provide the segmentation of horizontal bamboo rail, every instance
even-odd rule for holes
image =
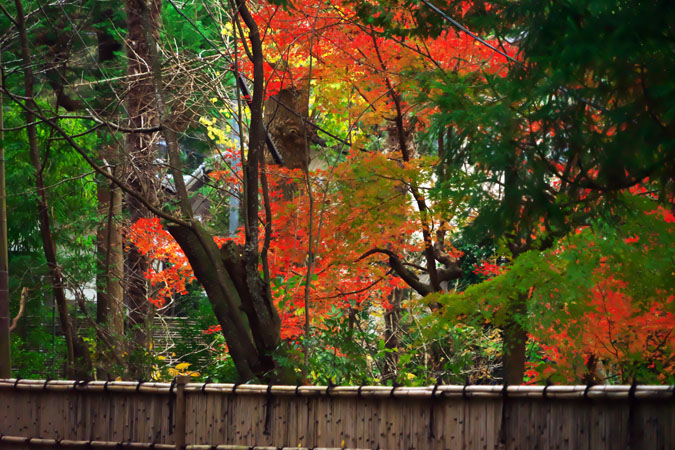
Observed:
[[[19,436],[5,436],[0,434],[0,443],[14,446],[18,445],[31,446],[46,446],[68,448],[78,448],[101,449],[109,448],[126,449],[145,449],[168,450],[176,450],[176,445],[133,442],[86,441],[31,438]],[[235,445],[185,445],[184,450],[367,450],[369,449],[339,448],[317,447],[318,448],[298,447],[249,446]]]
[[[659,385],[558,385],[542,386],[514,385],[510,386],[494,385],[446,385],[414,387],[368,386],[306,386],[200,383],[186,383],[185,393],[207,393],[251,395],[270,394],[277,396],[326,397],[419,398],[445,397],[450,398],[491,398],[510,397],[514,398],[607,399],[626,399],[630,397],[638,399],[675,399],[675,386]],[[172,390],[171,383],[128,381],[93,381],[0,379],[0,389],[8,389],[65,392],[69,391],[86,392],[104,392],[166,394]]]
[[[93,448],[98,449],[110,448],[135,449],[176,450],[176,446],[169,444],[158,444],[150,443],[128,442],[90,441],[73,440],[63,439],[62,440],[45,438],[33,438],[18,436],[8,436],[0,435],[0,443],[9,445],[61,447],[66,448]]]
[[[93,381],[0,379],[0,448],[11,450],[74,448],[138,448],[203,450],[210,449],[346,448],[359,449],[502,449],[553,448],[581,450],[598,450],[623,448],[656,449],[675,449],[675,386],[472,386],[445,385],[416,387],[365,386],[298,386],[189,383],[189,377],[180,377],[172,383],[117,381]]]

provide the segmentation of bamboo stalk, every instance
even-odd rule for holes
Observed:
[[[5,160],[4,137],[3,96],[1,89],[4,89],[4,80],[0,78],[0,195],[0,377],[7,377],[11,376],[11,355],[9,301],[8,243],[7,226],[7,217],[6,198],[7,196],[5,178]],[[2,65],[2,57],[0,54],[0,68]]]
[[[171,384],[158,382],[142,382],[122,381],[77,383],[71,380],[32,380],[0,379],[0,389],[35,390],[57,391],[102,392],[165,394],[169,392]],[[545,388],[547,398],[576,399],[587,397],[593,399],[625,399],[630,396],[631,386],[625,385],[598,385],[589,387],[582,385],[552,385],[548,387],[542,386],[507,386],[506,393],[507,397],[522,398],[543,398]],[[359,393],[363,397],[384,398],[392,396],[392,387],[388,386],[337,386],[328,388],[327,386],[301,386],[275,385],[270,388],[271,394],[285,396],[316,397],[357,397]],[[212,383],[189,383],[185,385],[185,395],[208,393],[230,395],[267,395],[268,385],[239,385]],[[446,398],[498,398],[504,396],[503,386],[467,385],[442,385],[437,387],[435,397]],[[635,399],[644,399],[673,398],[675,393],[675,385],[637,385],[633,393]],[[423,387],[397,387],[393,393],[394,398],[430,398],[435,386]]]
[[[184,388],[189,377],[185,376],[179,376],[177,379],[177,388],[175,406],[175,450],[182,450],[186,443],[186,404]]]
[[[76,440],[69,440],[65,439],[61,440],[44,438],[33,438],[18,436],[0,436],[0,443],[13,445],[32,446],[55,446],[77,448],[111,448],[142,449],[174,450],[176,446],[168,444],[133,442],[88,441]]]

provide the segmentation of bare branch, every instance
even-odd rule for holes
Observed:
[[[6,89],[3,91],[17,104],[26,111],[29,112],[51,127],[66,140],[71,147],[98,173],[111,181],[120,187],[123,191],[136,198],[156,216],[184,227],[191,228],[191,224],[165,212],[153,205],[149,200],[103,168],[98,165],[74,140],[67,132],[51,119],[48,118],[38,111],[32,109],[22,103],[17,96]]]
[[[394,252],[386,249],[375,248],[368,251],[358,258],[359,261],[371,255],[379,253],[387,255],[389,258],[389,264],[396,274],[408,284],[412,288],[422,296],[425,296],[435,291],[429,285],[422,283],[416,275],[405,267],[404,263],[401,260]]]
[[[12,322],[8,331],[12,332],[16,329],[18,322],[22,316],[24,311],[29,289],[28,287],[23,287],[20,298],[20,303],[19,310],[17,314],[12,321]]]

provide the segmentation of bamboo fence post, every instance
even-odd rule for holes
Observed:
[[[176,450],[183,450],[186,445],[186,409],[185,390],[185,386],[189,379],[189,376],[178,376],[176,380],[176,392],[175,415],[175,444]]]

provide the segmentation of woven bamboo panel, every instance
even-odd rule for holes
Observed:
[[[42,448],[153,448],[174,448],[177,434],[177,417],[184,408],[186,449],[267,446],[271,448],[436,449],[567,449],[593,450],[630,448],[649,449],[675,449],[675,404],[672,387],[664,386],[551,386],[545,390],[541,387],[461,386],[434,386],[420,388],[362,387],[315,387],[194,384],[180,385],[185,401],[177,408],[175,387],[165,383],[103,382],[80,383],[69,381],[0,380],[0,448],[17,449]]]

